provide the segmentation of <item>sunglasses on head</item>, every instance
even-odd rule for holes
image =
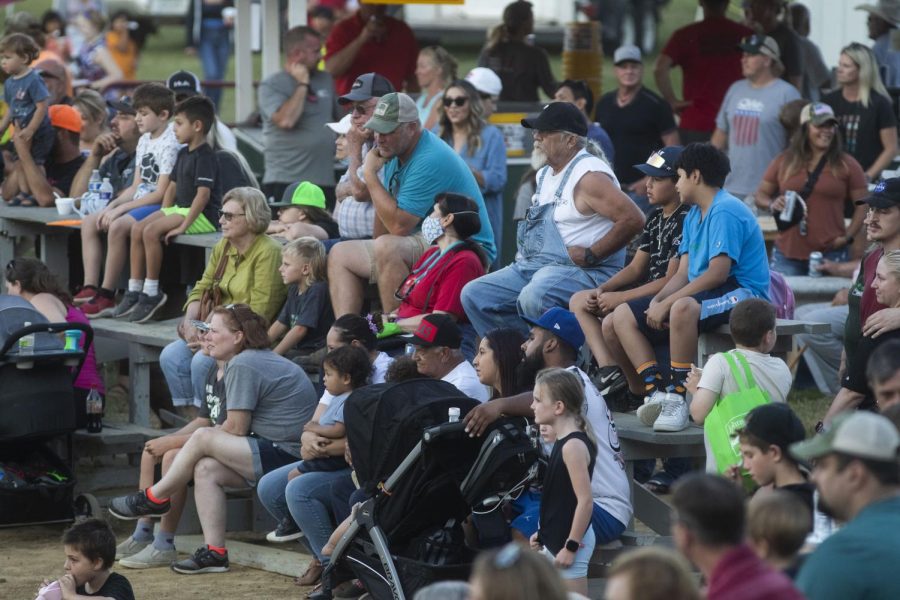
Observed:
[[[443,97],[443,103],[444,107],[449,107],[453,105],[460,107],[464,106],[468,101],[468,96],[458,96],[456,97]]]

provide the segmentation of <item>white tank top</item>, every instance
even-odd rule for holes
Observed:
[[[617,188],[620,184],[610,166],[604,161],[582,150],[571,159],[575,160],[579,155],[588,155],[576,164],[563,189],[558,202],[556,202],[556,192],[563,179],[569,163],[554,174],[550,166],[545,166],[537,175],[538,182],[544,176],[536,204],[542,205],[551,202],[555,202],[554,219],[563,242],[566,247],[578,246],[589,247],[608,233],[613,228],[613,221],[596,213],[586,215],[582,214],[576,209],[574,201],[574,189],[582,177],[589,172],[600,172],[610,177]]]

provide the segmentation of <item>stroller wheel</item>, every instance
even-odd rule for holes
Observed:
[[[85,493],[77,496],[74,501],[75,516],[76,520],[97,516],[101,514],[101,508],[98,500],[93,494]]]

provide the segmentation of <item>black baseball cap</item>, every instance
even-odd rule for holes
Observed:
[[[377,73],[371,72],[359,76],[353,83],[349,92],[339,97],[337,101],[341,104],[364,101],[374,98],[378,98],[396,91],[392,83],[385,77]]]
[[[133,99],[129,96],[123,96],[116,100],[108,100],[106,104],[118,113],[133,115],[136,115],[136,110],[133,105]]]
[[[180,70],[170,75],[166,81],[166,85],[170,90],[176,94],[196,95],[201,93],[200,81],[196,74],[185,70]]]
[[[648,176],[653,177],[668,177],[673,178],[677,177],[677,163],[683,150],[683,146],[668,146],[652,153],[644,163],[632,165],[638,170]]]
[[[523,127],[540,131],[565,131],[582,137],[587,135],[588,125],[584,113],[574,105],[567,102],[552,102],[544,107],[542,111],[535,116],[520,120]]]
[[[900,177],[898,177],[879,181],[869,196],[856,202],[857,205],[862,204],[867,204],[872,207],[877,208],[889,208],[895,206],[900,206]]]
[[[787,403],[777,403],[773,402],[756,407],[747,415],[743,431],[769,444],[777,445],[785,454],[790,446],[805,439],[806,433],[802,422]]]
[[[460,348],[462,340],[461,330],[454,320],[446,314],[433,313],[424,317],[412,336],[412,345],[426,347],[447,347],[455,349]]]

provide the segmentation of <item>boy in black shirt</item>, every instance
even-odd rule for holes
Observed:
[[[94,517],[77,523],[65,532],[62,539],[66,555],[65,566],[66,573],[58,581],[63,598],[75,600],[87,597],[96,597],[117,600],[135,600],[131,584],[124,576],[110,571],[115,559],[116,545],[114,534],[106,522]]]
[[[175,106],[173,123],[175,135],[179,143],[185,144],[179,153],[165,193],[160,211],[135,224],[131,233],[131,279],[144,279],[144,286],[137,305],[128,316],[130,321],[140,323],[148,322],[168,298],[159,288],[159,276],[162,265],[163,250],[162,243],[182,234],[215,233],[221,201],[221,189],[215,152],[206,142],[206,137],[215,122],[215,110],[211,100],[202,96],[192,96]]]

